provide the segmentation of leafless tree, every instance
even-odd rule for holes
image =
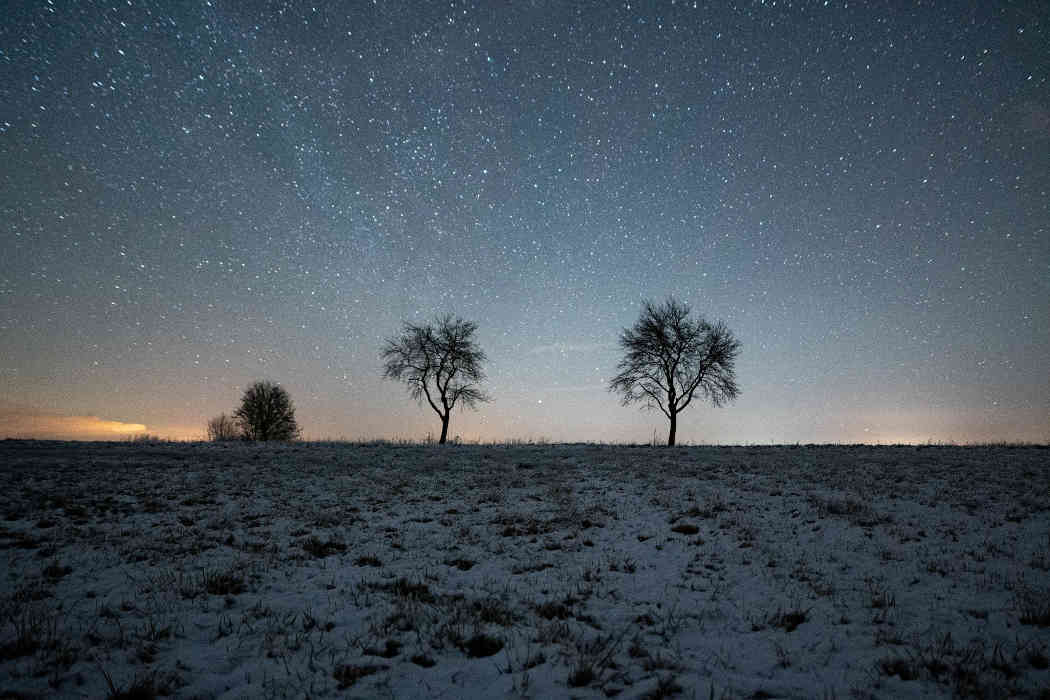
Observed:
[[[425,400],[441,420],[440,444],[446,444],[450,414],[457,403],[463,408],[476,408],[478,403],[489,401],[490,397],[478,387],[485,377],[482,367],[486,357],[473,338],[478,324],[445,314],[433,323],[422,325],[405,322],[400,335],[388,339],[382,353],[384,364],[384,377],[407,384],[411,397],[421,402]]]
[[[294,405],[287,391],[279,385],[268,381],[259,381],[247,388],[243,394],[241,406],[233,413],[245,439],[262,441],[277,440],[287,441],[297,439],[300,435],[300,429],[296,420]]]
[[[718,407],[736,398],[740,392],[735,376],[734,365],[741,345],[722,322],[710,324],[702,318],[691,322],[689,306],[670,297],[658,307],[649,301],[644,302],[642,313],[634,326],[623,330],[618,342],[626,354],[617,366],[619,373],[610,381],[609,390],[621,395],[623,406],[644,400],[646,408],[658,408],[670,421],[667,445],[674,446],[678,414],[688,406],[697,393]]]
[[[242,437],[240,427],[234,418],[224,413],[218,416],[209,420],[206,427],[207,435],[207,440],[215,442],[221,442],[237,440]]]

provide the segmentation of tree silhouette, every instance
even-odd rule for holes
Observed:
[[[236,440],[241,438],[242,436],[240,427],[235,419],[225,413],[223,413],[209,420],[206,427],[207,437],[208,441],[220,442]]]
[[[296,421],[294,405],[287,391],[281,386],[268,381],[260,381],[254,383],[244,391],[241,405],[234,413],[245,439],[262,441],[279,440],[293,440],[299,437],[300,429]]]
[[[486,378],[481,367],[486,357],[473,338],[478,325],[448,314],[431,324],[421,325],[404,322],[401,334],[388,339],[382,353],[384,364],[384,377],[406,383],[411,397],[421,402],[425,400],[441,420],[440,444],[446,443],[450,414],[455,406],[475,408],[479,402],[487,402],[491,398],[477,387]]]
[[[689,306],[670,297],[658,307],[649,301],[645,301],[639,318],[632,328],[624,329],[618,341],[626,354],[617,366],[619,373],[610,381],[609,390],[621,394],[623,406],[643,400],[647,409],[658,408],[669,420],[668,446],[674,446],[678,414],[688,406],[697,393],[719,407],[740,395],[733,366],[741,345],[722,322],[710,324],[702,318],[689,321]]]

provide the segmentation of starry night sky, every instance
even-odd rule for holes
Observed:
[[[439,430],[438,418],[381,375],[379,350],[403,319],[422,321],[448,311],[477,322],[494,402],[453,417],[450,433],[466,439],[545,438],[560,441],[647,441],[667,435],[663,415],[622,406],[605,388],[619,358],[617,334],[637,319],[643,299],[675,295],[709,320],[724,320],[744,345],[736,368],[743,395],[726,408],[694,403],[679,419],[680,443],[1050,440],[1050,6],[1043,2],[874,2],[610,3],[528,2],[430,3],[88,2],[10,2],[0,32],[0,435],[104,438],[143,430],[175,437],[200,436],[207,418],[234,408],[249,382],[270,378],[290,390],[307,437],[418,438]]]

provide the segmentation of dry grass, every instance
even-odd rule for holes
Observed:
[[[23,696],[206,697],[221,672],[193,658],[221,660],[243,694],[264,697],[400,696],[428,686],[453,696],[463,689],[441,684],[460,673],[503,695],[606,697],[779,697],[804,687],[818,697],[879,697],[899,693],[967,697],[1036,697],[1049,679],[1050,615],[1045,577],[1050,511],[1035,495],[1050,489],[1045,449],[1032,447],[635,448],[594,445],[419,446],[404,444],[172,445],[152,440],[110,445],[0,444],[4,489],[0,494],[0,550],[7,574],[0,584],[0,686]],[[813,685],[813,676],[844,679],[833,687]],[[724,649],[751,649],[745,659]]]

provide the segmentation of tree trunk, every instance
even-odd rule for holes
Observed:
[[[442,428],[440,437],[439,444],[446,444],[449,420],[449,414],[444,414],[446,415],[441,416],[442,424]]]
[[[676,421],[677,415],[675,412],[671,412],[669,417],[670,423],[668,438],[668,446],[675,446],[676,425]]]

